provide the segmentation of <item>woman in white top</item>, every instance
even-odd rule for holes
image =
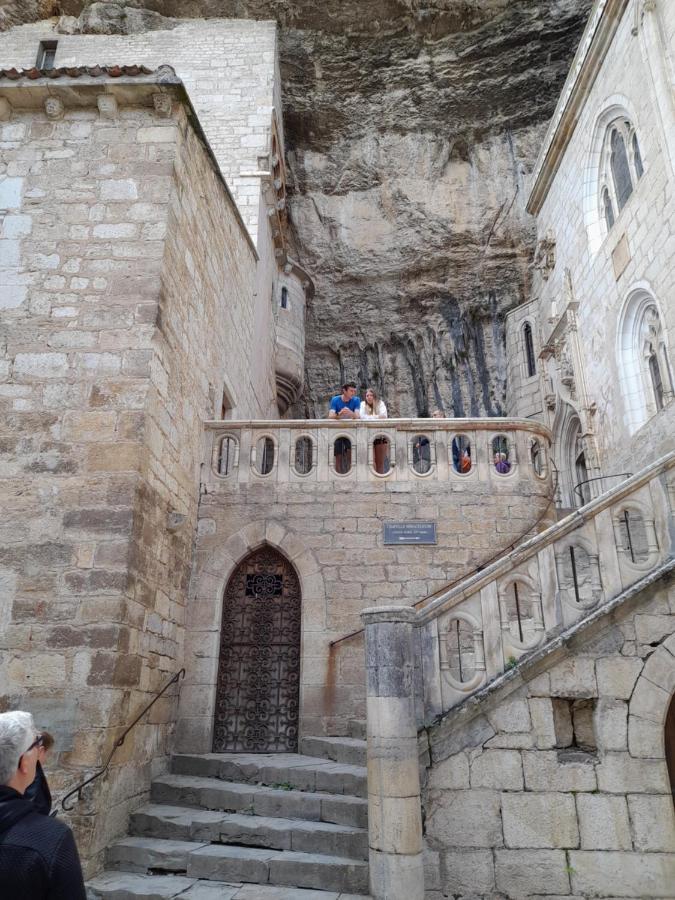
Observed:
[[[360,409],[360,419],[387,419],[387,410],[383,401],[379,400],[376,393],[372,388],[367,388],[365,395],[365,400],[361,402]]]
[[[387,419],[387,410],[383,401],[379,400],[376,393],[372,388],[367,388],[365,395],[365,400],[361,402],[360,409],[360,418],[368,420]],[[373,442],[374,464],[376,472],[380,474],[386,474],[390,468],[390,464],[388,456],[389,452],[389,440],[385,437],[381,436],[375,438]]]

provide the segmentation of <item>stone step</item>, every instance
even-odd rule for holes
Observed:
[[[318,757],[345,764],[366,767],[366,740],[349,737],[341,737],[318,736],[301,738],[300,747],[303,754],[314,757]]]
[[[367,801],[359,797],[337,794],[308,792],[275,788],[254,784],[229,783],[213,778],[184,775],[164,775],[153,780],[151,791],[151,801],[176,806],[184,806],[269,817],[309,820],[367,828]]]
[[[131,815],[130,831],[132,835],[184,841],[197,841],[303,852],[359,859],[368,859],[368,834],[366,829],[323,822],[203,810],[157,804],[149,804]]]
[[[173,900],[178,897],[182,900],[371,900],[370,896],[339,892],[255,884],[209,882],[191,877],[171,875],[145,875],[107,870],[87,883],[88,900]]]
[[[350,737],[366,741],[367,735],[367,727],[365,719],[350,719],[348,722],[348,729]]]
[[[324,792],[367,797],[366,769],[362,766],[350,765],[299,754],[215,754],[193,755],[186,754],[172,757],[172,773],[177,774],[216,778],[227,781],[262,784],[272,787],[310,792]]]
[[[108,867],[141,874],[170,873],[214,881],[235,882],[326,889],[339,892],[364,893],[368,890],[368,863],[362,860],[291,851],[136,837],[127,837],[113,844],[108,851]]]

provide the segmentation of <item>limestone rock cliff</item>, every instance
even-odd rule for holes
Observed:
[[[331,0],[137,0],[106,2],[18,0],[0,5],[0,26],[54,12],[81,16],[78,26],[87,31],[122,32],[168,26],[167,18],[210,16],[276,18],[280,24],[280,49],[293,236],[297,258],[315,277],[316,295],[308,310],[305,396],[296,413],[322,416],[329,393],[347,376],[379,387],[393,415],[425,415],[438,406],[449,415],[499,415],[503,408],[505,372],[503,314],[528,295],[535,224],[524,211],[527,178],[591,5],[591,0]]]

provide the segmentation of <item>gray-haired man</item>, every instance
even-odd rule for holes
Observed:
[[[85,900],[86,896],[79,857],[71,830],[63,823],[37,812],[32,802],[24,797],[24,793],[35,777],[40,739],[31,716],[28,712],[16,711],[0,714],[0,895],[7,900]]]

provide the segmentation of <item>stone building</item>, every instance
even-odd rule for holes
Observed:
[[[2,495],[0,703],[28,707],[58,738],[53,783],[57,796],[97,772],[128,724],[174,680],[120,745],[106,774],[66,804],[97,897],[376,898],[663,898],[675,896],[675,591],[672,585],[675,484],[671,227],[675,221],[675,9],[665,2],[597,0],[532,175],[528,207],[539,229],[531,297],[509,313],[506,330],[508,417],[341,422],[282,418],[301,395],[305,365],[305,303],[314,290],[310,276],[293,257],[286,196],[285,147],[276,26],[267,20],[145,20],[140,33],[99,33],[92,13],[23,25],[0,34],[0,244]]]

